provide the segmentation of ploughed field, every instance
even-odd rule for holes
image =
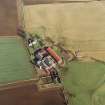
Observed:
[[[13,35],[13,36],[16,35],[17,32],[15,31],[18,29],[16,29],[18,25],[18,18],[17,9],[16,5],[17,7],[16,0],[0,0],[0,36],[1,36],[7,35],[6,36],[10,35],[8,36]]]
[[[23,82],[22,82],[5,86],[1,88],[0,89],[0,103],[3,105],[65,105],[64,103],[65,101],[63,97],[62,90],[60,88],[50,89],[46,90],[38,91],[38,89],[36,85],[34,80],[31,81]]]

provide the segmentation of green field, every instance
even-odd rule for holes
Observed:
[[[105,100],[104,102],[105,96],[105,64],[103,64],[99,62],[86,62],[74,61],[72,62],[68,65],[68,67],[69,69],[65,72],[64,83],[65,86],[67,90],[68,90],[72,93],[73,93],[75,97],[72,97],[70,100],[70,101],[72,104],[73,105],[105,105]]]
[[[29,62],[28,55],[25,48],[24,47],[21,39],[19,38],[14,38],[16,37],[12,38],[6,37],[1,37],[0,40],[0,83],[1,85],[7,83],[19,81],[21,80],[21,81],[23,80],[30,79],[34,77],[33,69],[30,63]]]

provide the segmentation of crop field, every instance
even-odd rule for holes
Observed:
[[[0,37],[0,85],[7,83],[13,82],[20,81],[28,79],[30,79],[34,78],[34,76],[35,74],[31,65],[29,62],[28,55],[26,49],[24,47],[21,39],[17,37]]]
[[[34,5],[28,5],[24,6],[24,17],[25,27],[27,31],[32,32],[39,32],[42,34],[50,37],[57,42],[62,41],[63,45],[64,43],[66,47],[70,49],[76,50],[80,49],[81,52],[91,52],[100,51],[104,52],[105,50],[105,29],[104,31],[105,25],[105,2],[103,1],[98,2],[97,0],[97,2],[81,3],[77,3],[59,4],[52,4]]]

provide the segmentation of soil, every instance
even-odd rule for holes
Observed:
[[[3,35],[1,36],[7,35],[11,36],[12,35],[16,35],[16,30],[18,22],[18,21],[17,17],[18,19],[17,15],[19,15],[17,13],[16,0],[0,0],[0,36]]]
[[[0,90],[0,103],[3,105],[65,105],[64,102],[65,102],[63,97],[62,90],[59,88],[55,88],[45,89],[41,91],[39,91],[35,83],[35,81],[27,81],[29,82],[24,82],[12,84],[10,84],[6,86],[1,87]]]

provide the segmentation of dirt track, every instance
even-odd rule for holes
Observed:
[[[35,86],[35,81],[31,81],[31,82],[20,83],[13,85],[5,86],[0,89],[0,104],[3,105],[65,105],[64,102],[64,100],[62,96],[62,92],[61,90],[57,88],[58,89],[52,89],[40,91],[38,91],[36,84]]]
[[[16,35],[17,20],[17,13],[16,4],[16,0],[0,0],[0,35]]]

